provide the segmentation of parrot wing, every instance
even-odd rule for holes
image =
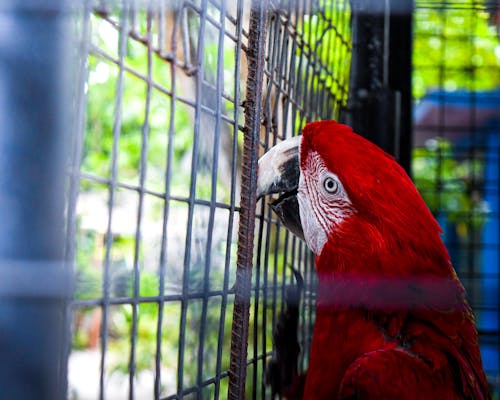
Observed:
[[[413,310],[404,317],[405,322],[397,336],[406,338],[395,347],[378,349],[359,356],[347,369],[340,385],[340,399],[466,399],[489,399],[487,382],[481,366],[481,362],[472,313],[465,303],[464,310],[457,310],[446,313],[427,310]]]
[[[302,276],[299,271],[292,267],[292,271],[296,280],[296,284],[287,286],[285,290],[285,304],[283,312],[279,315],[277,323],[273,330],[273,357],[268,363],[265,374],[266,384],[271,385],[272,399],[279,395],[285,395],[289,399],[298,398],[295,392],[301,393],[300,386],[300,378],[297,370],[300,348],[298,336],[299,310],[300,299],[304,284]]]
[[[424,360],[402,349],[395,348],[377,350],[363,355],[354,361],[347,370],[341,383],[339,399],[345,400],[366,399],[364,400],[379,399],[394,400],[403,398],[407,400],[446,399],[450,400],[464,398],[456,394],[452,379],[448,379],[441,373],[436,374]]]

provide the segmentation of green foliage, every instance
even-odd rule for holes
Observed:
[[[79,232],[79,238],[78,249],[76,257],[77,272],[76,272],[75,299],[85,299],[98,298],[101,294],[101,274],[100,270],[94,267],[94,262],[96,243],[96,234],[92,232]]]
[[[137,306],[137,334],[136,338],[137,344],[135,356],[136,358],[136,363],[135,367],[137,371],[146,370],[153,370],[154,366],[156,351],[156,336],[158,325],[158,304],[153,302],[142,303]],[[120,371],[123,373],[128,373],[130,354],[130,341],[131,329],[133,322],[133,308],[129,305],[121,305],[111,315],[111,332],[112,339],[109,344],[109,348],[115,353],[112,360],[111,371]],[[148,272],[141,272],[139,282],[139,293],[145,297],[158,295],[158,280],[155,274]],[[169,316],[168,327],[176,320],[170,316],[178,314],[178,306],[166,303],[163,313]],[[177,339],[171,336],[170,330],[165,330],[165,342],[169,345],[167,339],[175,340]],[[128,297],[134,297],[132,285],[129,285],[129,290]],[[166,348],[163,351],[170,356],[170,349]],[[164,361],[168,365],[169,361]]]
[[[495,89],[498,85],[498,78],[495,72],[500,66],[500,44],[495,27],[489,25],[490,14],[484,10],[478,9],[470,10],[469,6],[478,5],[476,0],[463,0],[460,8],[445,7],[416,8],[414,19],[413,76],[413,96],[417,101],[431,90],[438,88],[447,92],[462,90],[474,91]],[[450,142],[442,139],[430,140],[428,147],[414,150],[412,167],[415,183],[432,211],[436,214],[442,213],[457,226],[457,233],[465,239],[471,231],[480,228],[487,220],[487,206],[481,199],[478,188],[483,177],[484,161],[479,158],[458,159]],[[435,5],[442,4],[436,0]]]
[[[111,61],[91,54],[88,59],[89,75],[87,91],[87,121],[82,168],[83,172],[105,178],[110,178],[113,149],[114,131],[117,139],[118,176],[122,181],[137,185],[140,169],[141,150],[145,144],[143,140],[143,130],[147,129],[147,142],[148,150],[147,159],[148,175],[147,180],[151,185],[150,189],[158,191],[165,190],[164,177],[167,159],[168,134],[172,121],[174,125],[175,137],[173,144],[174,156],[171,160],[179,170],[181,160],[191,147],[193,138],[188,109],[180,103],[176,104],[174,115],[171,119],[171,98],[162,92],[154,89],[151,93],[149,115],[146,121],[146,111],[147,85],[144,79],[126,70],[123,74],[120,87],[119,69]],[[101,49],[111,54],[117,53],[118,37],[117,32],[108,23],[97,18],[92,18],[95,25],[93,39]],[[146,78],[148,54],[144,45],[130,39],[127,43],[127,53],[124,64]],[[167,63],[152,54],[152,74],[165,89],[169,89],[169,69]],[[174,183],[184,182],[186,177],[178,176]]]
[[[414,66],[413,81],[413,93],[415,98],[419,99],[431,88],[436,88],[443,84],[445,90],[452,91],[459,89],[478,90],[490,90],[496,88],[498,84],[498,77],[494,72],[500,65],[500,45],[495,27],[489,25],[490,14],[483,10],[470,11],[466,8],[478,2],[474,0],[464,0],[461,8],[418,8],[415,13],[414,26],[413,62]],[[442,3],[436,0],[436,4]]]
[[[146,166],[146,188],[157,193],[165,193],[167,163],[171,164],[171,194],[183,198],[188,197],[191,172],[191,160],[194,137],[194,109],[178,99],[172,104],[172,98],[168,93],[172,88],[170,65],[155,54],[148,54],[147,47],[129,38],[122,74],[117,66],[119,41],[118,31],[108,22],[92,15],[92,45],[101,50],[88,56],[87,113],[81,172],[108,181],[112,176],[112,163],[115,156],[117,178],[122,184],[138,186],[142,165]],[[496,77],[485,72],[488,66],[498,66],[498,42],[487,23],[487,15],[483,12],[467,14],[459,11],[420,10],[416,16],[414,94],[418,99],[442,80],[437,65],[445,66],[445,88],[489,89],[494,87]],[[463,221],[463,214],[478,210],[472,220],[474,227],[484,223],[483,206],[467,193],[470,181],[482,175],[481,162],[458,161],[452,157],[448,142],[439,141],[435,147],[416,149],[414,163],[415,182],[433,211],[445,210],[454,221]],[[350,46],[342,41],[350,35],[348,23],[335,25],[335,21],[348,21],[349,10],[336,9],[349,2],[322,1],[324,12],[304,14],[298,33],[303,34],[306,50],[317,54],[316,64],[309,66],[318,72],[314,81],[306,83],[311,93],[327,89],[344,105],[348,94],[342,91],[349,79]],[[217,352],[221,304],[219,298],[206,304],[206,320],[202,321],[203,301],[188,301],[186,312],[184,383],[196,383],[198,354],[202,322],[206,325],[202,358],[203,380],[215,375],[214,356]],[[78,229],[77,270],[77,299],[97,299],[103,295],[104,231],[80,225]],[[109,314],[109,368],[113,371],[128,373],[133,319],[133,305],[111,306]],[[142,302],[137,306],[136,370],[154,370],[159,314],[160,310],[157,302]],[[162,368],[175,376],[177,368],[182,310],[181,302],[163,302],[162,343]],[[113,233],[110,273],[121,273],[120,295],[134,297],[134,276],[130,260],[135,250],[135,236],[130,233]],[[144,249],[139,247],[139,300],[159,295],[159,278],[156,266],[144,265]],[[240,77],[234,77],[234,42],[225,36],[223,52],[224,93],[234,97],[234,87]],[[213,85],[220,50],[216,41],[206,39],[204,57],[205,79]],[[284,252],[273,227],[270,241],[272,248],[279,245],[280,251],[269,255],[268,264],[277,266],[277,287],[281,284],[284,262]],[[189,290],[203,290],[204,260],[193,258],[189,279]],[[232,303],[229,302],[224,321],[222,370],[228,369]],[[207,199],[211,198],[211,180],[205,171],[197,171],[197,198]],[[107,189],[82,179],[80,192],[107,196]],[[230,192],[229,182],[217,182],[217,200],[228,201]],[[74,348],[85,348],[89,340],[82,329],[75,332]],[[161,220],[165,203],[159,202],[149,214],[150,219]],[[253,319],[258,325],[265,315],[267,321],[271,321],[270,310],[261,307]],[[211,268],[210,280],[220,285],[223,269]],[[223,100],[223,113],[232,117],[234,108],[233,102]],[[181,92],[192,90],[177,86],[176,93],[190,100],[193,94]],[[213,253],[231,251],[219,243],[213,243]],[[271,348],[272,325],[268,323],[266,351]],[[468,69],[471,64],[475,69],[475,80],[469,79]],[[148,73],[157,86],[148,91]],[[471,35],[464,39],[464,27],[471,27]],[[146,114],[146,100],[149,92],[149,115]],[[152,56],[151,71],[148,71],[148,56]],[[147,20],[138,13],[137,20],[142,23]],[[237,135],[238,145],[242,147],[242,135]],[[297,128],[303,121],[297,116],[295,121]],[[181,210],[171,206],[171,212],[178,214]],[[147,148],[145,159],[141,161],[143,148]],[[226,378],[220,393],[226,393]],[[340,19],[335,16],[337,12],[346,13]],[[137,29],[144,32],[146,26],[140,25]],[[231,259],[235,260],[233,243]],[[119,16],[118,8],[111,17]],[[437,194],[440,187],[445,189],[441,194]],[[275,277],[268,276],[269,283]]]
[[[305,51],[310,52],[311,64],[319,73],[315,74],[311,89],[316,92],[329,90],[341,104],[345,105],[347,101],[347,92],[344,92],[349,80],[351,49],[348,39],[350,35],[349,17],[350,13],[348,2],[337,2],[326,0],[322,2],[322,11],[305,14],[303,20],[303,24],[297,27],[298,32],[302,37],[307,46]],[[300,52],[305,50],[296,50]]]
[[[153,201],[146,200],[142,217],[141,243],[138,247],[139,291],[134,293],[135,275],[133,269],[136,240],[134,228],[137,216],[138,194],[133,188],[138,186],[141,172],[145,172],[145,189],[160,194],[165,193],[167,164],[171,163],[170,195],[185,198],[189,196],[191,173],[191,161],[194,137],[194,108],[187,104],[194,95],[194,89],[177,77],[176,100],[169,93],[172,84],[170,64],[153,53],[148,55],[147,47],[128,37],[123,71],[118,66],[119,33],[109,22],[92,15],[92,44],[99,49],[88,56],[88,68],[86,121],[81,169],[84,176],[81,181],[79,202],[92,201],[78,212],[76,272],[77,279],[76,296],[78,300],[99,299],[104,295],[103,283],[105,262],[107,221],[89,217],[88,213],[107,217],[109,190],[107,183],[112,177],[112,164],[116,165],[116,180],[127,187],[115,188],[109,272],[109,295],[113,298],[135,297],[139,304],[112,305],[108,310],[108,349],[106,373],[127,374],[130,367],[131,338],[136,307],[136,339],[135,371],[155,370],[160,304],[149,299],[167,293],[159,293],[158,248],[144,243],[144,229],[153,226],[156,230],[153,236],[157,242],[162,233],[162,223],[165,201],[161,196],[155,196]],[[189,301],[186,312],[184,384],[196,383],[198,372],[198,354],[202,323],[206,326],[202,359],[204,380],[215,375],[214,355],[218,352],[221,305],[218,299],[208,301],[202,322],[204,303],[200,300]],[[161,335],[162,378],[170,391],[177,372],[182,310],[180,301],[163,302]],[[75,324],[73,349],[87,349],[91,344],[88,320],[95,317],[96,307],[75,309]],[[188,291],[203,291],[205,261],[198,254],[205,238],[196,242],[199,232],[195,230],[192,249],[193,254]],[[213,240],[210,276],[210,286],[222,287],[224,258],[219,255],[228,250],[234,260],[234,245],[226,250],[225,233],[223,242]],[[234,42],[226,38],[223,54],[225,93],[233,97],[235,80],[234,71]],[[232,303],[229,298],[224,322],[222,371],[228,369]],[[212,192],[211,175],[202,170],[197,170],[196,198],[210,199]],[[216,76],[218,46],[207,39],[205,57],[206,77]],[[228,201],[231,189],[228,182],[217,182],[217,201]],[[187,214],[187,205],[170,201],[170,215]],[[178,294],[183,290],[175,284],[177,277],[169,274],[166,284],[171,292]],[[174,266],[167,266],[178,274],[183,265],[182,260],[168,260]],[[196,214],[194,223],[206,228],[206,215]],[[233,104],[229,101],[222,105],[224,114],[231,115]],[[221,393],[227,392],[227,378],[221,384]],[[169,226],[170,230],[182,232],[185,227]],[[150,73],[154,85],[148,89],[147,77]],[[151,71],[148,71],[148,57],[151,57]],[[169,235],[169,247],[176,244]],[[202,126],[201,135],[206,135],[206,127]],[[137,15],[137,20],[146,21],[145,17]],[[124,216],[119,210],[133,212]],[[96,178],[105,182],[101,184],[94,182]]]
[[[413,168],[414,180],[416,185],[430,209],[435,214],[444,213],[449,221],[458,225],[458,233],[465,236],[468,228],[476,229],[482,226],[486,221],[486,207],[477,194],[474,195],[474,186],[482,180],[484,164],[480,160],[472,159],[467,159],[460,161],[453,154],[451,145],[448,141],[441,139],[431,140],[427,147],[415,149],[413,155]]]

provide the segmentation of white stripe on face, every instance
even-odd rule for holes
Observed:
[[[302,227],[307,244],[316,255],[320,254],[328,238],[335,229],[350,215],[354,213],[354,209],[348,195],[338,177],[327,169],[320,155],[316,152],[312,152],[308,155],[304,168],[301,172],[297,196],[299,204],[299,209]]]

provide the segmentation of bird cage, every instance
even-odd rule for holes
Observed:
[[[269,206],[269,198],[256,199],[258,158],[278,142],[299,134],[305,123],[323,118],[343,121],[396,157],[409,173],[443,229],[443,237],[476,316],[485,369],[495,394],[499,394],[499,187],[500,110],[499,4],[486,0],[388,0],[380,3],[367,0],[193,0],[164,1],[154,0],[86,0],[82,2],[51,0],[42,5],[27,0],[22,6],[11,0],[0,5],[6,28],[0,32],[0,57],[9,61],[0,70],[3,96],[0,118],[7,133],[0,141],[2,163],[0,205],[2,224],[0,283],[4,365],[10,368],[0,371],[0,383],[9,398],[130,399],[275,398],[269,371],[276,354],[277,326],[290,308],[297,307],[298,373],[306,372],[315,316],[317,282],[312,251],[285,227]]]

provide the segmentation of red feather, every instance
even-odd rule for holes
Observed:
[[[309,123],[304,129],[301,150],[301,166],[303,174],[308,155],[314,150],[320,155],[328,169],[340,178],[356,211],[342,222],[331,234],[316,261],[319,283],[317,314],[303,399],[402,399],[488,399],[490,395],[481,361],[476,330],[471,310],[465,299],[465,292],[454,271],[440,235],[441,230],[409,177],[393,158],[346,126],[331,120]]]

